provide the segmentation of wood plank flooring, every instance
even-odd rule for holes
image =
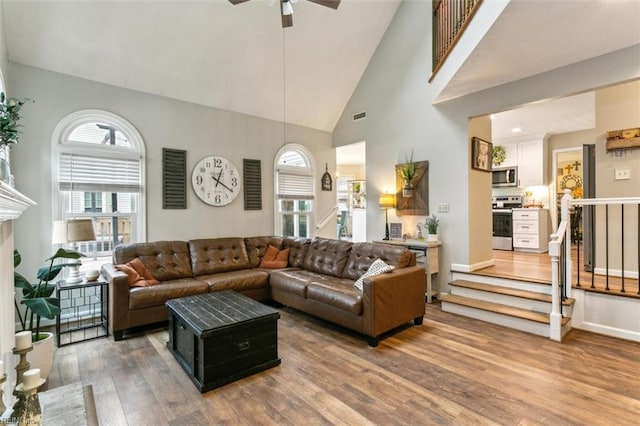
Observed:
[[[528,253],[511,251],[493,250],[494,265],[473,272],[476,274],[544,283],[551,283],[551,263],[548,253]],[[608,285],[610,290],[606,290],[607,283],[606,276],[587,272],[581,268],[579,277],[576,265],[583,265],[582,252],[581,250],[580,262],[576,262],[577,253],[575,248],[572,252],[573,261],[572,278],[574,288],[580,284],[580,288],[584,290],[635,298],[640,298],[640,290],[638,279],[625,278],[625,292],[621,293],[621,278],[610,276]],[[592,289],[592,276],[594,286]]]
[[[279,352],[281,365],[201,395],[166,348],[168,334],[165,329],[153,330],[115,343],[112,338],[97,339],[56,349],[53,370],[48,382],[49,388],[79,381],[93,386],[99,420],[104,425],[270,425],[369,425],[491,424],[510,425],[637,425],[640,421],[639,344],[575,330],[571,331],[562,345],[541,337],[440,311],[440,304],[430,304],[422,326],[407,325],[383,340],[377,348],[370,348],[361,336],[288,308],[282,308],[279,324]]]

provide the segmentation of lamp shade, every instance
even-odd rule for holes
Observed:
[[[393,208],[395,207],[395,196],[394,194],[382,193],[383,194],[379,194],[379,202],[380,208],[384,209]]]
[[[92,241],[96,239],[92,219],[71,219],[69,220],[62,220],[54,221],[52,243],[55,244],[62,244],[70,242]]]

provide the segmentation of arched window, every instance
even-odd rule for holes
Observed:
[[[98,260],[102,258],[109,259],[116,244],[144,241],[146,236],[144,179],[145,151],[142,137],[132,124],[118,116],[105,111],[86,110],[74,113],[62,119],[55,129],[52,137],[53,149],[53,168],[54,220],[77,218],[89,218],[93,219],[96,236],[96,241],[78,243],[78,250],[89,257]]]
[[[275,165],[276,174],[275,179],[276,205],[275,222],[276,234],[283,236],[311,237],[313,210],[313,203],[315,191],[314,180],[313,160],[309,151],[301,145],[295,144],[287,144],[276,154]]]

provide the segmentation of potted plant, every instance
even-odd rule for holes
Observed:
[[[403,197],[413,197],[413,179],[416,173],[416,167],[413,161],[413,150],[409,159],[404,165],[398,167],[398,172],[403,181],[403,187],[402,191],[403,193]]]
[[[437,231],[439,223],[439,221],[435,214],[432,215],[427,217],[425,223],[426,223],[427,231],[427,241],[438,241],[438,235]]]
[[[57,259],[77,259],[84,256],[76,251],[60,248],[54,255],[47,259],[49,265],[39,268],[37,274],[38,284],[31,284],[23,275],[14,271],[14,287],[22,289],[22,299],[19,305],[15,299],[14,302],[23,331],[27,330],[31,331],[34,344],[34,348],[30,356],[32,365],[41,369],[41,376],[46,378],[51,368],[53,357],[53,333],[40,332],[41,318],[44,317],[51,320],[56,318],[60,313],[59,299],[53,296],[56,286],[49,283],[57,277],[64,267],[69,266],[75,263],[60,263],[54,264]],[[14,269],[21,263],[21,256],[18,250],[14,250]],[[25,305],[25,310],[21,312],[20,305]]]
[[[10,158],[10,145],[18,142],[20,112],[21,108],[29,99],[20,100],[12,97],[6,97],[5,92],[0,92],[0,180],[11,183]]]

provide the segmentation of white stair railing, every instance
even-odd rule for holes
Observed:
[[[336,214],[338,210],[338,206],[336,205],[335,205],[325,214],[323,216],[320,220],[316,226],[316,231],[317,231],[325,227],[331,220],[331,219],[336,220]]]
[[[571,200],[570,190],[566,190],[561,200],[561,221],[555,233],[551,234],[548,248],[551,259],[552,287],[552,310],[550,314],[550,338],[555,341],[562,341],[562,298],[571,287],[571,245],[569,205]]]

